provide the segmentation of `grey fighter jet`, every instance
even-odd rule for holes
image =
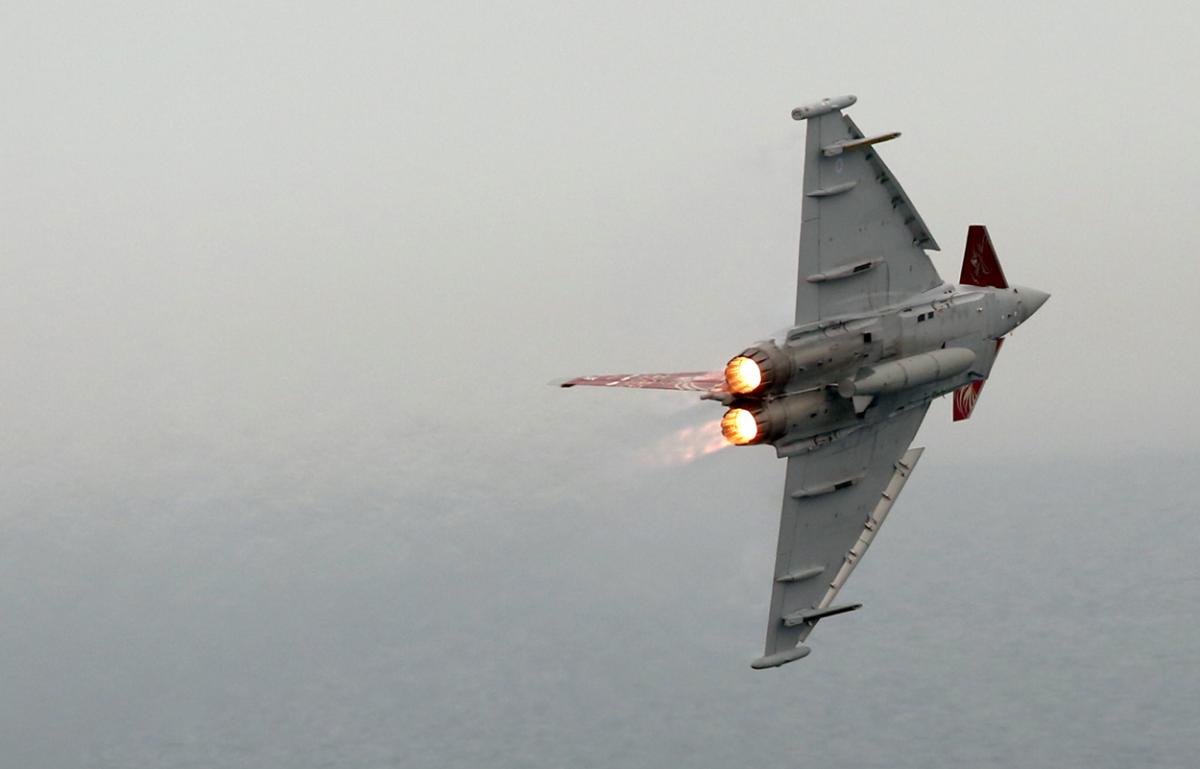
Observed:
[[[564,388],[578,385],[690,390],[727,407],[720,427],[725,438],[734,445],[769,444],[787,464],[765,651],[751,666],[757,669],[777,667],[809,655],[804,643],[819,620],[859,608],[860,604],[834,602],[849,576],[868,549],[924,449],[909,448],[933,398],[953,393],[953,419],[969,418],[1006,335],[1036,312],[1049,296],[1046,292],[1008,284],[985,227],[969,227],[959,286],[942,281],[925,251],[940,249],[916,209],[878,153],[878,145],[900,134],[865,135],[842,110],[855,103],[855,96],[842,96],[799,107],[791,117],[807,123],[795,325],[783,335],[753,344],[730,360],[723,371],[581,377],[560,383]]]

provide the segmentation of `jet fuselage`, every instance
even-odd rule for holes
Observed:
[[[794,327],[780,339],[767,340],[745,350],[740,357],[754,358],[767,378],[758,394],[725,393],[722,398],[728,405],[750,411],[758,421],[758,442],[774,444],[781,457],[817,448],[849,432],[887,418],[986,377],[997,341],[1031,316],[1049,297],[1045,292],[1023,287],[999,288],[945,284],[900,306],[883,309],[876,314],[839,317]],[[974,365],[977,359],[988,367]],[[786,443],[774,439],[786,436]]]

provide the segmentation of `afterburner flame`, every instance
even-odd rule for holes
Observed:
[[[745,445],[750,443],[758,437],[758,427],[754,415],[748,410],[741,408],[729,409],[721,420],[722,435],[733,445]]]
[[[683,427],[663,437],[651,446],[647,446],[640,453],[640,461],[653,465],[677,466],[687,464],[725,449],[729,449],[731,445],[723,436],[720,429],[720,418],[708,420],[702,424]]]
[[[739,394],[749,394],[758,389],[762,382],[762,373],[758,364],[752,359],[742,356],[737,356],[728,363],[725,370],[725,377],[728,388],[731,392]]]

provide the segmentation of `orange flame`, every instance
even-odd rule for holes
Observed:
[[[750,443],[758,437],[758,428],[756,419],[750,411],[742,408],[736,408],[728,410],[721,421],[721,428],[724,438],[733,445],[745,445]]]
[[[762,382],[762,372],[758,364],[752,359],[742,356],[738,356],[729,361],[725,369],[725,377],[728,388],[732,392],[740,394],[749,394],[758,389]]]

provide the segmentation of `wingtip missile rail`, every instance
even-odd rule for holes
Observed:
[[[803,121],[846,108],[855,104],[857,100],[856,96],[847,94],[842,96],[830,97],[794,108],[791,112],[792,118],[797,121]]]

